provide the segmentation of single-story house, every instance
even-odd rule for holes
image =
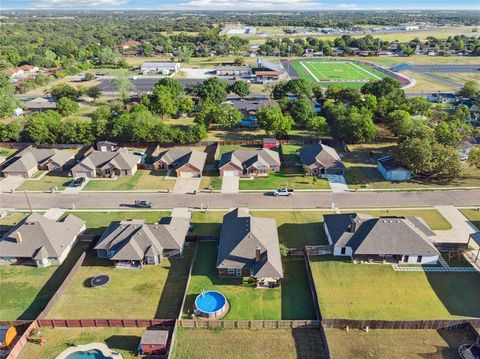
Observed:
[[[379,171],[386,180],[393,181],[409,181],[411,178],[411,172],[405,168],[399,165],[398,163],[392,156],[388,155],[389,156],[382,157],[377,160],[377,167]]]
[[[2,164],[2,172],[5,177],[12,176],[20,176],[26,178],[33,176],[39,170],[54,171],[63,169],[66,164],[73,161],[74,157],[74,153],[72,152],[53,149],[42,149],[36,148],[30,145]]]
[[[23,103],[22,106],[28,111],[40,111],[51,110],[55,110],[57,109],[57,105],[55,101],[50,98],[38,97]]]
[[[437,103],[447,103],[454,104],[457,100],[457,98],[455,94],[451,93],[434,93],[427,96],[427,100],[430,102]]]
[[[244,99],[237,97],[229,97],[226,103],[234,107],[242,113],[244,119],[252,120],[256,120],[256,115],[259,110],[268,107],[278,105],[275,101],[271,100],[267,97],[259,97]]]
[[[385,217],[375,218],[369,215],[353,213],[339,214],[324,215],[324,228],[329,244],[333,246],[333,256],[349,256],[355,261],[390,263],[437,264],[440,254],[432,242],[436,235],[420,217]]]
[[[252,68],[249,66],[220,66],[216,67],[216,75],[219,76],[251,76],[252,74]]]
[[[201,177],[207,156],[207,153],[186,148],[173,148],[161,153],[154,162],[153,165],[155,170],[163,170],[172,169],[176,171],[177,177]]]
[[[118,144],[114,142],[108,141],[98,141],[95,146],[96,150],[103,152],[114,152],[118,150],[119,148]]]
[[[225,215],[222,224],[218,250],[217,265],[218,272],[220,277],[252,277],[257,281],[257,285],[264,287],[274,287],[279,285],[280,281],[283,277],[283,271],[279,243],[276,220],[271,218],[252,217],[249,213],[248,209],[243,209],[237,208]]]
[[[80,162],[71,169],[71,173],[73,177],[116,177],[131,176],[135,174],[137,170],[137,164],[139,161],[139,157],[132,154],[125,148],[121,148],[114,152],[93,151]]]
[[[309,173],[316,175],[325,175],[327,174],[344,175],[345,167],[340,157],[334,148],[321,143],[309,146],[299,149],[299,156],[302,163]]]
[[[126,41],[121,44],[120,43],[120,47],[124,50],[131,48],[136,48],[140,46],[142,44],[138,41],[134,40],[131,39]]]
[[[220,176],[226,176],[253,177],[267,177],[270,172],[279,172],[281,163],[279,155],[277,152],[267,149],[263,149],[259,150],[235,150],[230,152],[224,153],[221,157],[219,164]]]
[[[159,223],[151,224],[145,224],[145,220],[129,220],[112,222],[103,234],[94,248],[97,252],[98,258],[106,258],[116,262],[119,267],[133,266],[134,267],[140,267],[144,264],[150,264],[155,265],[160,263],[162,258],[182,255],[186,236],[188,232],[190,224],[190,217],[167,217],[162,219]]]
[[[173,73],[180,69],[180,63],[174,62],[146,62],[141,65],[141,71],[145,76],[149,73],[160,73],[164,75],[168,75]]]
[[[145,331],[142,335],[139,346],[138,351],[139,355],[158,355],[163,354],[166,352],[169,334],[169,330],[158,330],[150,329]]]
[[[0,240],[0,251],[1,255],[0,260],[0,264],[13,264],[18,263],[31,264],[41,267],[46,267],[52,264],[61,264],[67,256],[77,239],[78,235],[86,229],[85,222],[73,215],[68,215],[63,221],[59,222],[49,219],[38,213],[33,213],[9,230]]]

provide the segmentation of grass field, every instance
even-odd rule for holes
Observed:
[[[305,329],[247,330],[242,329],[228,330],[188,329],[178,328],[172,359],[225,359],[268,359],[323,358],[322,341],[319,330]]]
[[[54,265],[46,268],[39,268],[30,266],[14,265],[6,265],[0,266],[0,285],[1,289],[0,302],[0,320],[31,319],[35,319],[45,306],[61,284],[75,262],[86,247],[86,244],[77,244],[71,251],[63,263],[59,266]]]
[[[300,77],[304,78],[313,83],[319,83],[326,86],[333,84],[337,84],[346,85],[352,87],[361,87],[365,82],[378,80],[387,76],[368,66],[359,62],[345,61],[337,61],[329,59],[312,59],[310,60],[301,60],[293,61],[291,64]]]
[[[72,180],[72,178],[68,176],[68,171],[62,171],[60,172],[52,171],[45,174],[40,180],[33,179],[27,180],[16,189],[19,190],[44,191],[56,187],[60,190],[65,189]]]
[[[0,147],[0,156],[4,156],[6,158],[10,157],[12,155],[18,151],[18,149],[14,148],[10,148]]]
[[[476,226],[476,228],[480,230],[480,211],[476,209],[461,209],[462,214],[474,225]]]
[[[176,318],[180,310],[188,274],[192,250],[186,249],[182,258],[163,259],[161,265],[149,265],[140,270],[116,269],[112,261],[97,258],[93,252],[85,261],[74,277],[72,282],[55,304],[48,316],[52,318],[106,318],[143,319],[158,318],[163,319]],[[90,283],[91,278],[102,273],[110,276],[110,283],[106,287],[98,288],[91,288]]]
[[[41,331],[47,342],[43,345],[38,345],[29,341],[19,355],[18,359],[49,359],[56,358],[59,354],[72,345],[77,345],[88,344],[94,342],[100,342],[104,343],[111,349],[120,353],[124,359],[131,359],[138,358],[134,355],[138,346],[142,334],[146,328],[63,328],[55,328],[57,329],[42,328]]]
[[[388,359],[392,358],[399,359],[422,359],[426,358],[435,359],[458,359],[458,347],[463,344],[473,344],[474,340],[466,330],[460,329],[451,330],[446,329],[434,330],[371,330],[367,333],[363,331],[354,330],[349,332],[337,329],[327,329],[325,330],[330,352],[332,358],[365,358]]]
[[[442,319],[465,317],[480,317],[480,277],[478,273],[434,272],[395,272],[390,265],[364,265],[354,264],[349,261],[339,260],[329,256],[312,258],[311,266],[319,300],[320,309],[323,317],[328,318],[397,320]]]
[[[120,177],[114,180],[94,180],[96,179],[89,180],[84,189],[84,190],[97,191],[122,190],[160,190],[173,189],[175,182],[174,180],[165,179],[165,173],[156,171],[144,170],[139,169],[133,176]]]

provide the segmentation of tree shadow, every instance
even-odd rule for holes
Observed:
[[[296,357],[300,359],[318,359],[325,358],[324,348],[322,336],[320,329],[294,328],[292,330],[292,334],[295,344],[296,353]]]
[[[113,350],[120,350],[127,351],[133,355],[136,351],[140,342],[140,337],[132,335],[113,335],[105,340],[106,345]]]
[[[442,338],[445,342],[446,346],[436,346],[436,352],[434,353],[419,354],[422,358],[429,359],[435,359],[440,357],[446,359],[455,358],[459,358],[458,349],[462,344],[473,344],[475,341],[474,337],[464,328],[443,328],[436,331]]]

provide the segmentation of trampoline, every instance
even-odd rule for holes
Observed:
[[[93,277],[91,280],[91,286],[95,288],[100,287],[107,286],[110,281],[110,276],[106,275],[100,275]]]

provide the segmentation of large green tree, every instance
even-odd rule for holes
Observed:
[[[277,106],[268,107],[261,109],[257,113],[257,118],[259,126],[262,129],[268,134],[273,134],[276,136],[282,136],[287,135],[294,125],[294,121],[290,115],[286,115],[282,113],[281,108]]]

